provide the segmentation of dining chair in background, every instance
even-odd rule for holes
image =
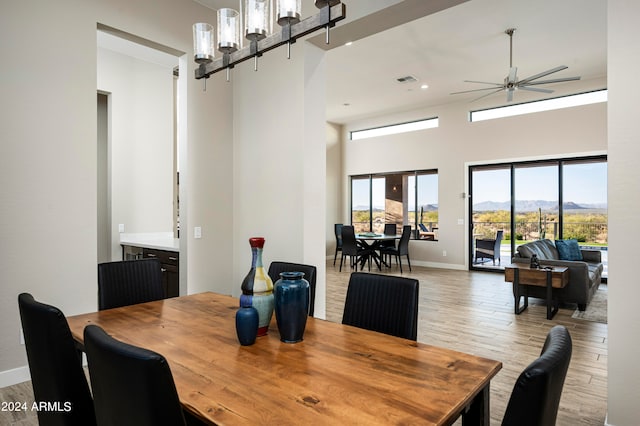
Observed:
[[[384,235],[397,235],[397,225],[394,223],[386,223],[384,227]],[[396,248],[396,240],[385,240],[380,242],[379,246],[381,251],[384,248]],[[386,255],[380,251],[380,256],[382,260],[386,263],[388,262],[384,261]]]
[[[22,293],[18,297],[20,315],[35,401],[69,403],[71,410],[37,410],[38,423],[43,426],[54,425],[69,426],[96,425],[96,420],[93,401],[82,365],[81,353],[77,349],[65,316],[58,308],[36,301],[30,293]]]
[[[84,330],[84,344],[86,350],[92,390],[94,398],[96,416],[99,426],[129,426],[185,425],[186,421],[178,395],[170,368],[164,356],[150,350],[127,344],[113,338],[97,325],[88,325]]]
[[[509,400],[502,423],[503,426],[538,426],[555,425],[562,391],[572,353],[572,342],[571,337],[566,327],[557,325],[553,327],[548,333],[539,358],[534,361],[521,373],[516,382]]]
[[[161,263],[160,259],[143,259],[139,260],[132,260],[109,262],[98,264],[98,309],[102,310],[141,303],[162,299],[166,297],[164,288]]]
[[[365,329],[413,340],[417,340],[419,280],[401,277],[360,272],[355,272],[351,274],[348,286],[343,315],[342,323]]]
[[[402,273],[402,261],[401,256],[406,256],[410,272],[411,268],[409,253],[409,242],[411,235],[411,226],[406,224],[403,228],[403,232],[397,247],[386,247],[381,250],[381,255],[395,256],[396,260],[396,263],[398,263],[400,268],[400,272]]]
[[[370,256],[372,250],[358,246],[355,236],[354,226],[342,226],[342,253],[339,271],[341,271],[344,260],[346,256],[350,256],[350,265],[353,269],[354,265],[357,271],[357,263],[363,259],[368,262],[368,267],[370,271],[371,263]]]
[[[309,288],[310,292],[309,297],[309,316],[313,316],[314,312],[314,308],[316,287],[316,278],[317,272],[316,266],[279,261],[272,261],[269,267],[268,274],[274,284],[279,279],[282,272],[304,272],[304,277],[309,283]]]
[[[335,266],[336,261],[337,257],[338,251],[342,251],[342,230],[343,224],[341,223],[336,223],[338,224],[334,224],[334,232],[336,240],[336,245],[333,265]]]

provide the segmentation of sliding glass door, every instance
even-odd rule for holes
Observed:
[[[502,259],[510,259],[510,246],[511,206],[511,168],[508,164],[478,168],[472,168],[470,176],[472,186],[470,186],[473,197],[470,204],[471,212],[471,228],[470,245],[472,253],[470,258],[472,265],[481,268],[493,268],[500,267]],[[482,250],[483,244],[499,236],[499,231],[502,231],[502,240],[495,243],[499,248],[499,253],[492,257],[482,255],[487,253]]]
[[[601,250],[606,273],[608,235],[606,178],[607,172],[606,156],[570,159],[551,160],[471,166],[469,176],[470,199],[469,214],[471,221],[469,235],[470,269],[488,269],[503,270],[502,266],[509,263],[518,246],[527,242],[542,239],[554,240],[576,238],[582,247]],[[498,240],[501,236],[501,241],[496,244],[495,255],[490,252],[488,240]]]

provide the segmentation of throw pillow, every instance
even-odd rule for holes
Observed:
[[[556,247],[559,253],[560,260],[578,261],[582,261],[583,257],[580,248],[576,239],[570,239],[566,240],[555,240]]]

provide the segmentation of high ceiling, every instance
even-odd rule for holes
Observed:
[[[509,37],[503,32],[508,28],[516,28],[513,40],[513,65],[518,67],[518,78],[522,79],[560,65],[567,65],[569,69],[553,74],[547,78],[581,76],[583,81],[537,86],[556,90],[550,95],[518,91],[513,102],[542,98],[603,87],[606,75],[606,0],[472,0],[357,41],[351,45],[334,48],[328,54],[327,120],[342,123],[360,118],[409,109],[427,107],[454,102],[468,102],[488,92],[449,95],[453,92],[488,87],[484,85],[463,82],[469,80],[502,83],[509,70]],[[506,104],[506,95],[500,92],[472,105],[497,106]],[[414,83],[399,84],[395,79],[410,75],[418,80]],[[427,90],[420,89],[422,83],[429,86]]]
[[[456,102],[468,103],[487,91],[450,96],[452,92],[490,87],[486,85],[463,82],[467,80],[501,83],[509,72],[509,37],[503,32],[508,28],[517,28],[513,37],[513,65],[518,68],[518,78],[522,79],[560,65],[570,67],[543,79],[582,76],[581,81],[537,86],[555,90],[551,95],[521,91],[515,92],[514,103],[603,88],[606,83],[606,0],[343,0],[347,8],[347,21],[338,23],[330,48],[318,42],[324,35],[315,36],[317,46],[328,49],[327,62],[328,77],[327,90],[327,121],[339,123],[411,109],[424,108]],[[506,94],[498,93],[471,104],[475,109],[506,104]],[[194,0],[209,7],[237,7],[238,0]],[[382,10],[369,20],[353,21],[354,15],[359,15],[363,9],[373,5]],[[417,19],[378,33],[372,28],[390,26],[407,19],[401,16],[403,11],[415,12]],[[303,0],[303,14],[316,13],[310,0]],[[417,82],[400,84],[395,79],[407,76],[414,76]],[[462,3],[424,17],[429,8],[437,10],[458,3]],[[343,45],[351,33],[355,42],[350,46]],[[373,35],[362,38],[368,24]],[[429,85],[428,89],[420,89],[423,84]]]

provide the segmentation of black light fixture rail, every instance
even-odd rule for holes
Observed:
[[[346,17],[346,6],[343,2],[333,6],[329,5],[322,7],[318,13],[294,24],[288,24],[282,27],[281,32],[276,32],[261,40],[255,40],[250,42],[250,44],[241,49],[231,53],[224,53],[222,57],[214,60],[208,63],[201,63],[199,67],[195,69],[195,79],[209,78],[210,75],[223,70],[232,68],[237,64],[252,58],[261,56],[263,53],[288,43],[293,43],[299,38],[307,35],[323,28],[327,28],[327,45],[329,42],[329,28],[335,26],[335,24]]]

